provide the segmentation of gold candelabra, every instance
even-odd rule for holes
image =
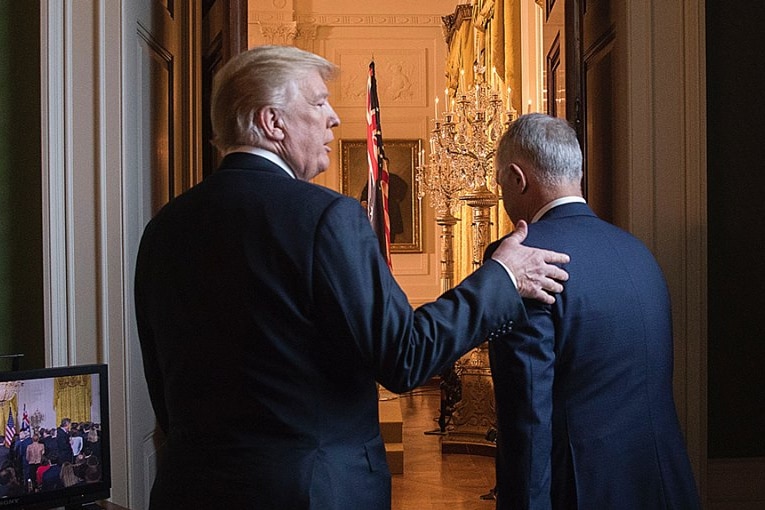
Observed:
[[[498,202],[494,164],[496,145],[504,130],[517,115],[512,105],[511,90],[508,86],[506,95],[500,92],[499,79],[494,68],[487,82],[485,66],[475,64],[474,69],[474,80],[470,87],[466,86],[464,69],[460,71],[459,86],[451,100],[448,87],[444,92],[444,112],[439,112],[439,98],[435,97],[435,113],[434,126],[430,138],[430,153],[426,164],[424,150],[420,151],[417,169],[417,179],[420,199],[428,194],[437,213],[436,223],[441,227],[442,251],[442,284],[451,286],[453,279],[453,226],[457,220],[454,215],[459,207],[459,202],[464,201],[473,210],[472,233],[472,258],[473,270],[481,265],[483,253],[490,242],[491,210]]]
[[[440,254],[440,265],[441,293],[446,292],[454,286],[454,257],[453,250],[454,226],[459,220],[454,216],[459,206],[460,193],[462,186],[460,174],[461,170],[455,159],[446,155],[440,158],[434,149],[433,140],[431,136],[431,149],[428,165],[424,164],[424,150],[420,151],[416,177],[418,185],[418,199],[422,199],[427,194],[431,197],[431,205],[436,209],[436,222],[440,228],[441,249]]]

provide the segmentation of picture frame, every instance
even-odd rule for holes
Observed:
[[[422,146],[422,139],[385,139],[382,144],[387,158],[390,176],[389,199],[389,215],[391,223],[391,253],[419,253],[423,251],[422,242],[420,202],[417,196],[416,167],[418,155]],[[361,202],[366,189],[368,177],[367,144],[366,139],[346,139],[340,141],[341,165],[340,172],[342,193]]]

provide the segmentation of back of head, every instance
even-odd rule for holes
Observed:
[[[317,72],[325,81],[334,77],[338,71],[336,66],[318,55],[290,46],[259,46],[235,56],[216,73],[213,84],[211,99],[211,119],[214,136],[213,143],[220,151],[225,152],[228,148],[243,145],[258,147],[263,134],[256,122],[255,116],[263,107],[272,106],[279,108],[287,108],[296,91],[296,81],[313,72]]]
[[[582,152],[574,129],[563,119],[539,113],[531,113],[521,116],[512,122],[500,140],[497,150],[497,165],[500,169],[512,160],[524,161],[536,170],[537,177],[544,186],[555,187],[574,182],[578,183],[582,177]]]

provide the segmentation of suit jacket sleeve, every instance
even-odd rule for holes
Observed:
[[[380,254],[377,240],[362,209],[354,200],[340,198],[325,211],[316,236],[315,261],[313,275],[315,298],[324,327],[336,338],[347,338],[374,372],[378,382],[395,392],[407,391],[423,383],[447,365],[497,331],[508,331],[515,321],[525,317],[525,310],[521,299],[505,270],[496,262],[490,261],[460,284],[433,302],[413,310]]]
[[[552,424],[555,349],[555,326],[552,314],[552,306],[532,300],[524,300],[528,317],[526,321],[518,322],[510,334],[499,336],[489,343],[491,366],[497,407],[498,435],[497,469],[498,473],[497,488],[498,508],[542,510],[551,508],[550,492],[551,488]],[[488,247],[483,260],[487,261],[498,245],[499,240]]]
[[[499,463],[498,497],[503,504],[497,508],[509,508],[542,510],[550,508],[552,436],[552,406],[555,356],[554,349],[554,326],[549,305],[527,302],[528,321],[515,327],[511,333],[497,338],[490,345],[492,371],[497,402]]]

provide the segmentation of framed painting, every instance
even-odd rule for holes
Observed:
[[[422,145],[420,139],[385,139],[383,144],[390,174],[389,191],[389,214],[391,229],[391,253],[422,253],[421,220],[420,203],[417,197],[415,173],[418,155]],[[368,170],[367,155],[367,143],[365,139],[340,140],[341,164],[341,192],[361,202],[366,204]]]

